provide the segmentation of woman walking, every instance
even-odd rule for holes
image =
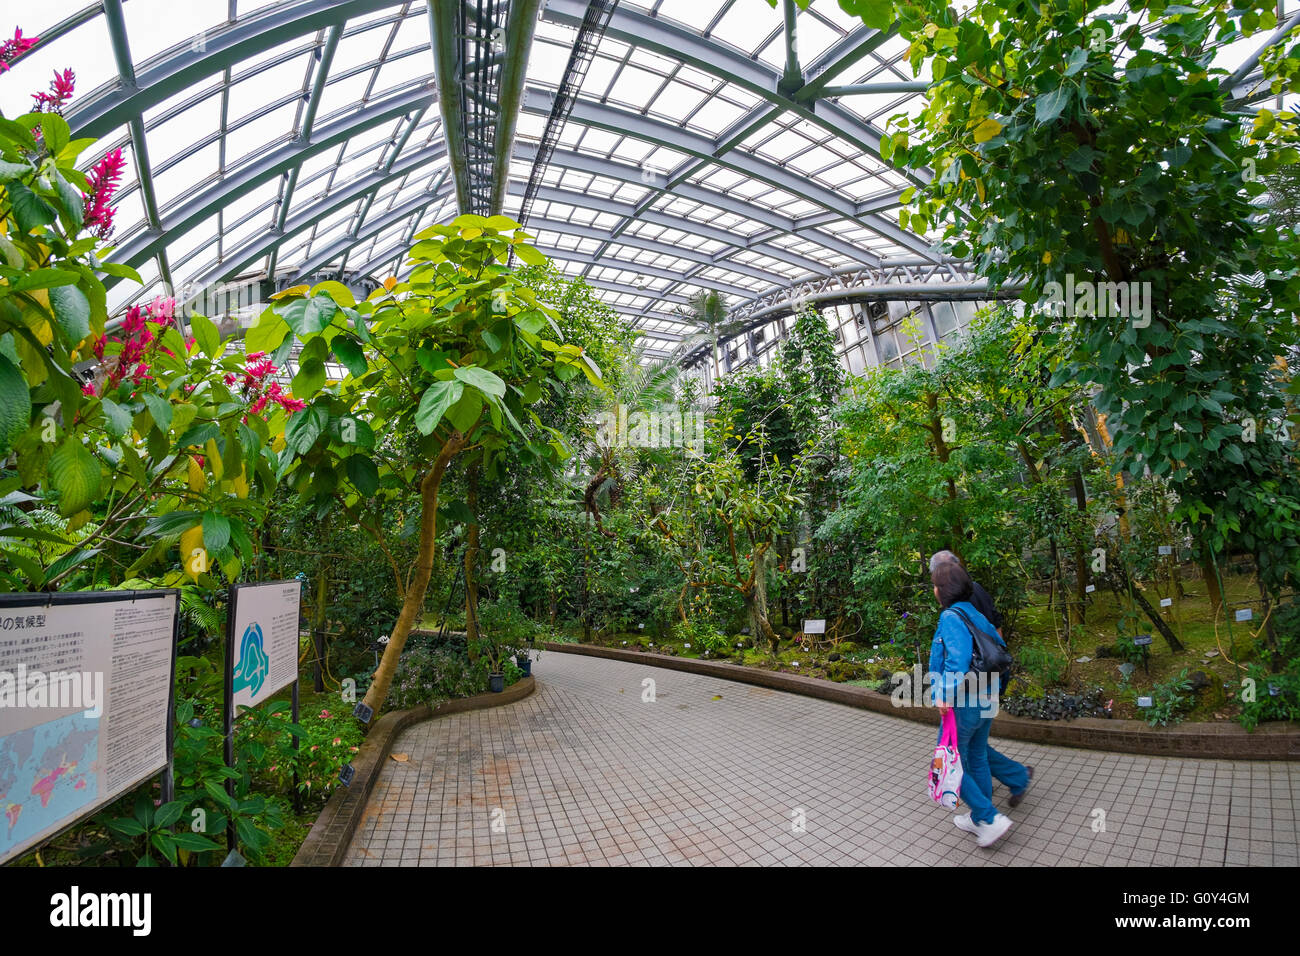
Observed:
[[[975,835],[979,846],[988,847],[1004,836],[1012,826],[1012,821],[996,810],[992,802],[992,781],[989,763],[988,740],[992,719],[974,693],[970,693],[974,636],[958,612],[963,613],[974,626],[996,637],[996,629],[970,602],[973,582],[964,568],[957,562],[941,562],[930,571],[935,595],[942,609],[932,644],[929,669],[933,677],[934,702],[942,713],[951,708],[955,714],[960,756],[964,773],[960,791],[961,798],[970,808],[971,812],[953,817],[958,828]],[[990,692],[997,693],[1001,688],[990,686]]]

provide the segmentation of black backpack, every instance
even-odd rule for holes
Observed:
[[[968,616],[958,608],[951,607],[946,610],[955,611],[965,623],[972,636],[972,655],[971,670],[975,673],[999,673],[1004,683],[1015,660],[1007,649],[1005,644],[996,635],[991,635],[976,627]]]

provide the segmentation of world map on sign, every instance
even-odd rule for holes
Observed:
[[[48,828],[92,805],[98,792],[96,777],[99,739],[99,718],[90,718],[79,712],[0,738],[0,855],[33,838]]]

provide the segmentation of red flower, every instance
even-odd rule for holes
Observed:
[[[109,204],[120,183],[124,170],[125,162],[120,148],[107,153],[92,169],[87,177],[92,191],[85,196],[85,211],[83,217],[86,228],[99,239],[107,239],[113,231],[113,218],[115,211]]]
[[[0,73],[7,71],[11,62],[35,46],[39,41],[39,37],[23,38],[20,28],[15,30],[15,34],[13,38],[0,43]]]
[[[74,92],[75,80],[74,72],[70,69],[65,69],[61,74],[56,71],[50,85],[50,93],[38,92],[32,95],[35,101],[33,112],[47,112],[61,114],[63,108],[71,98]]]

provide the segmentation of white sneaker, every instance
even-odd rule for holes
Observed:
[[[1012,826],[1012,820],[999,812],[991,823],[983,824],[974,824],[978,845],[983,848],[991,846],[1005,835]]]
[[[962,815],[953,816],[953,823],[957,828],[970,833],[978,835],[979,833],[978,825],[973,823],[970,812]]]

